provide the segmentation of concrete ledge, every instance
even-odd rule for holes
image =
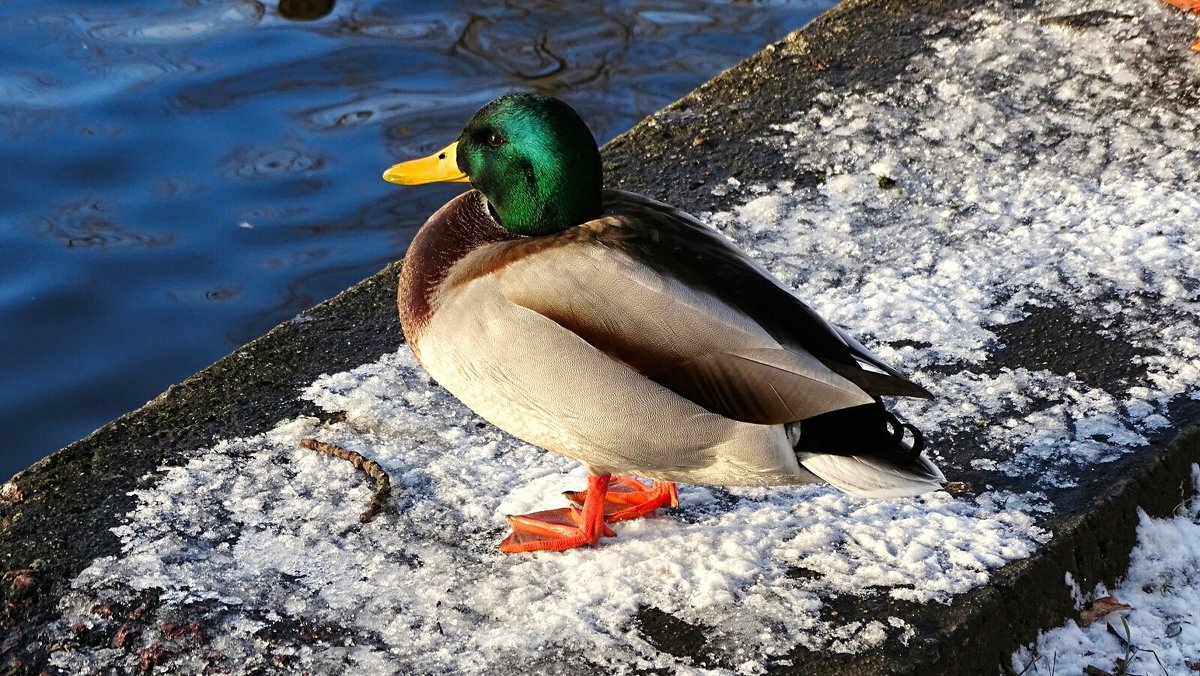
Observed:
[[[296,398],[297,388],[327,371],[348,368],[397,349],[402,341],[395,303],[398,263],[304,314],[304,318],[279,325],[268,334],[168,390],[142,408],[127,414],[15,476],[0,494],[0,567],[7,576],[0,591],[6,604],[0,612],[0,627],[8,638],[2,651],[5,666],[35,672],[43,668],[51,645],[42,636],[47,624],[58,617],[57,603],[70,581],[95,558],[118,554],[122,544],[110,530],[135,503],[130,491],[153,480],[155,468],[180,462],[182,452],[211,445],[217,438],[257,434],[288,417],[314,413],[312,405]]]
[[[1187,48],[1196,23],[1150,0],[1080,9],[1059,0],[1008,3],[848,1],[803,30],[768,48],[615,140],[604,150],[609,181],[706,215],[809,297],[814,288],[895,293],[871,276],[892,267],[934,280],[937,261],[882,260],[870,251],[908,253],[922,236],[968,266],[989,225],[1028,227],[1034,186],[1018,184],[1015,193],[989,183],[974,204],[945,199],[945,183],[979,178],[942,172],[954,149],[987,157],[996,172],[1051,167],[1089,191],[1077,204],[1108,198],[1125,181],[1148,185],[1143,209],[1128,212],[1154,230],[1143,245],[1158,251],[1140,279],[1109,275],[1097,261],[1097,276],[1110,288],[1089,291],[1092,279],[1063,263],[1063,294],[1025,290],[1006,278],[985,289],[994,317],[971,325],[958,305],[919,321],[871,305],[846,309],[849,317],[893,322],[850,324],[941,395],[990,417],[978,426],[944,408],[906,408],[909,418],[945,426],[929,435],[948,477],[966,484],[960,502],[1004,495],[1040,534],[1033,552],[978,572],[984,583],[935,601],[912,602],[895,587],[836,588],[828,571],[794,565],[775,587],[819,599],[812,632],[846,630],[854,641],[797,633],[783,651],[742,643],[738,654],[720,625],[642,602],[603,657],[551,638],[533,653],[506,647],[513,661],[489,666],[502,672],[619,670],[664,673],[698,668],[774,673],[994,673],[1014,649],[1075,612],[1065,575],[1084,591],[1124,574],[1140,508],[1162,516],[1192,494],[1188,468],[1200,460],[1200,371],[1187,342],[1200,334],[1194,243],[1200,239],[1193,185],[1200,166],[1194,152],[1173,152],[1195,141],[1200,67]],[[380,434],[344,428],[328,394],[300,398],[319,377],[386,360],[402,346],[394,307],[396,264],[282,326],[145,405],[30,468],[0,489],[0,664],[14,671],[153,668],[198,671],[208,667],[285,673],[297,668],[367,668],[334,650],[355,642],[381,655],[398,654],[388,669],[438,671],[430,655],[405,654],[384,635],[298,612],[261,618],[253,634],[265,663],[231,663],[233,623],[251,616],[241,603],[214,598],[180,608],[163,588],[94,577],[134,548],[139,510],[168,477],[212,457],[241,457],[221,440],[263,438],[281,422],[309,416],[373,445]],[[876,242],[855,269],[802,229],[756,232],[747,227],[768,208],[793,214],[841,215],[848,240]],[[369,543],[390,550],[396,570],[416,571],[450,545],[409,529],[395,513]],[[710,519],[757,497],[713,491],[711,501],[682,514],[681,521]],[[495,533],[474,530],[458,551],[464,562],[487,566]],[[977,389],[1006,378],[1051,385],[1000,400]],[[885,158],[929,127],[928,157]],[[944,90],[970,88],[954,75],[968,72],[997,77],[973,94],[948,96]],[[407,511],[422,488],[409,473],[396,500]],[[879,641],[853,633],[883,618]],[[863,198],[863,183],[877,176],[880,197]],[[1069,406],[1043,396],[1047,391],[1082,397]],[[1180,205],[1177,220],[1155,210],[1172,199]],[[1043,421],[1049,442],[1028,430],[1030,420]],[[250,527],[237,523],[226,541],[246,537]],[[1046,252],[1013,250],[1014,259],[1044,257]],[[977,124],[989,124],[1002,134],[988,141]],[[390,472],[410,471],[397,450]],[[513,452],[493,431],[477,433]],[[1040,122],[1052,117],[1062,130],[1049,132]],[[955,116],[954,102],[977,106]],[[1052,231],[1039,242],[1064,243]],[[1017,421],[1006,437],[1002,418]],[[345,537],[330,523],[329,539]],[[1139,147],[1144,132],[1157,142]],[[1011,39],[1015,55],[998,47]]]

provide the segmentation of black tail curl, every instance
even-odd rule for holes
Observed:
[[[923,435],[920,430],[910,423],[900,421],[895,415],[883,408],[882,403],[878,403],[879,407],[883,410],[885,420],[891,431],[892,439],[898,447],[904,448],[903,438],[906,430],[912,435],[912,441],[909,447],[910,461],[915,461],[920,455],[924,448],[924,442]]]
[[[923,434],[914,425],[902,421],[885,408],[881,400],[877,398],[874,403],[847,408],[819,415],[801,421],[799,439],[794,448],[798,452],[822,453],[849,456],[874,456],[904,465],[916,462],[925,447]],[[906,431],[911,437],[911,442],[905,443]]]

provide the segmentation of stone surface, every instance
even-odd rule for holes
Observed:
[[[311,415],[325,429],[369,446],[396,430],[345,426],[332,403],[336,384],[306,398],[321,374],[333,374],[380,361],[407,379],[420,377],[404,363],[385,362],[403,343],[394,307],[397,264],[282,326],[136,410],[32,467],[0,488],[1,663],[17,671],[77,668],[254,669],[278,673],[335,665],[420,670],[422,655],[402,654],[393,634],[316,612],[267,613],[231,590],[180,603],[180,591],[97,577],[133,554],[150,557],[168,525],[132,522],[139,514],[153,521],[153,500],[189,501],[190,494],[163,497],[159,483],[203,481],[206,461],[236,463],[266,447],[273,462],[294,462],[270,440],[282,438],[278,423]],[[894,588],[828,593],[828,572],[800,556],[774,584],[819,599],[812,631],[838,631],[894,617],[879,639],[849,646],[811,635],[772,639],[771,648],[740,643],[755,659],[730,647],[730,631],[646,597],[612,628],[596,619],[614,654],[592,655],[569,642],[550,641],[537,655],[513,647],[499,671],[724,669],[778,673],[994,673],[1016,648],[1075,612],[1066,574],[1082,589],[1118,579],[1127,566],[1139,509],[1166,515],[1191,494],[1188,468],[1200,460],[1200,405],[1194,380],[1180,384],[1178,395],[1149,406],[1170,425],[1131,427],[1146,443],[1091,438],[1063,421],[1067,445],[1094,442],[1106,453],[1101,461],[1043,468],[1054,477],[996,469],[1021,455],[985,427],[951,426],[930,440],[949,478],[969,485],[957,500],[1029,493],[1049,511],[1029,511],[1044,536],[1034,552],[986,573],[987,583],[937,600],[911,601]],[[728,187],[789,184],[787,195],[829,194],[832,174],[865,174],[851,166],[839,171],[776,138],[810,117],[836,121],[842,97],[917,116],[926,108],[908,96],[936,59],[988,39],[987,30],[1020,29],[1043,41],[1046,62],[1071,67],[1071,50],[1095,48],[1097,61],[1138,73],[1141,81],[1117,82],[1124,96],[1079,96],[1101,118],[1136,124],[1137,106],[1194,117],[1200,76],[1187,46],[1196,23],[1147,1],[1128,8],[1072,10],[1057,2],[969,3],[866,0],[846,2],[813,24],[753,57],[609,144],[603,155],[610,181],[702,214],[733,214],[725,231],[736,239],[751,193]],[[1127,401],[1133,388],[1153,388],[1152,359],[1169,352],[1186,367],[1186,354],[1154,343],[1156,328],[1199,327],[1195,287],[1154,289],[1153,295],[1117,288],[1095,300],[1118,308],[1104,313],[1058,298],[1003,299],[1008,313],[984,328],[989,336],[976,359],[940,352],[935,344],[882,333],[871,337],[926,375],[931,386],[968,370],[984,377],[1027,371],[1072,380],[1079,390]],[[400,514],[388,515],[376,531],[326,528],[328,540],[390,550],[386,570],[428,573],[460,536],[463,569],[479,575],[494,574],[493,533],[478,530],[445,536],[413,529],[402,522],[422,490],[400,449],[379,445],[385,467],[398,476]],[[691,538],[689,527],[741,509],[751,517],[757,496],[714,491],[661,532]],[[1034,124],[1019,128],[993,152],[1037,166],[1043,156],[1081,151],[1074,145],[1028,148],[1045,140]],[[1033,119],[1058,113],[1036,96],[1047,88],[1017,64],[1011,81],[1034,82],[1030,109],[1018,111],[1011,93],[992,102],[1006,115]],[[233,517],[199,536],[181,519],[181,538],[211,543],[211,550],[248,538],[254,529]],[[516,454],[521,450],[459,412],[449,411],[435,428],[461,417],[463,429]],[[905,200],[921,195],[918,166],[878,184],[880,191],[906,187]],[[1102,128],[1067,136],[1106,139],[1110,149],[1096,172],[1121,163],[1120,139]],[[329,496],[300,473],[286,475],[303,497]],[[306,582],[283,575],[262,582],[303,596]],[[1042,413],[1059,402],[1031,400],[1016,408],[1014,416]],[[1173,159],[1193,181],[1200,167],[1194,152]],[[258,647],[262,663],[238,663],[229,657],[247,646]],[[262,529],[287,530],[269,519],[286,512],[266,501]],[[1198,241],[1195,211],[1180,215],[1183,231]],[[454,655],[425,662],[482,671]],[[236,470],[223,470],[230,494],[255,496],[235,483]],[[485,626],[479,607],[454,616]],[[427,622],[417,605],[394,613]],[[769,253],[771,239],[738,241]],[[655,535],[631,530],[618,544]],[[436,392],[428,383],[412,381],[413,391]],[[1096,74],[1063,77],[1094,84]],[[966,247],[946,238],[947,252]],[[183,550],[203,559],[208,549]],[[231,642],[239,631],[253,639]]]

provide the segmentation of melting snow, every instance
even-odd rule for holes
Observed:
[[[1050,535],[1038,526],[1054,491],[1070,487],[1081,472],[1146,444],[1148,435],[1165,426],[1170,400],[1198,393],[1200,360],[1200,253],[1197,249],[1197,116],[1143,81],[1196,83],[1199,62],[1174,59],[1174,72],[1160,72],[1161,37],[1182,16],[1153,0],[1101,4],[1136,16],[1079,29],[1037,19],[1076,11],[1066,0],[1054,0],[1035,13],[988,5],[934,30],[929,51],[912,59],[887,91],[822,92],[815,105],[761,139],[796,165],[825,175],[816,190],[785,181],[750,186],[731,179],[714,190],[740,205],[706,219],[741,244],[832,321],[849,326],[880,354],[939,395],[935,402],[905,402],[902,413],[943,440],[962,433],[975,440],[968,466],[984,475],[1024,481],[1028,494],[979,488],[978,496],[866,501],[823,487],[730,490],[681,486],[682,511],[615,527],[619,536],[593,549],[510,557],[495,552],[505,515],[563,504],[556,492],[584,486],[580,467],[496,432],[430,382],[406,350],[312,384],[302,395],[327,411],[346,413],[339,423],[293,419],[260,436],[223,442],[153,476],[118,532],[122,555],[97,560],[78,577],[62,604],[61,644],[53,663],[72,672],[136,668],[140,656],[126,647],[89,647],[88,632],[115,631],[120,621],[100,609],[158,596],[145,612],[157,622],[203,619],[220,630],[190,648],[172,644],[172,669],[472,673],[596,664],[615,671],[681,666],[759,674],[797,646],[845,653],[909,642],[915,631],[900,616],[842,623],[826,610],[837,595],[882,596],[897,602],[942,603],[986,582],[994,569],[1030,555]],[[988,367],[988,352],[1001,348],[994,330],[1038,306],[1068,307],[1131,343],[1147,375],[1112,391],[1045,369]],[[396,509],[363,526],[356,521],[371,489],[348,465],[297,447],[304,435],[339,444],[379,461],[394,479]],[[650,605],[697,627],[710,659],[694,661],[665,653],[639,630],[641,607]],[[1198,541],[1195,529],[1178,519],[1141,525],[1146,543],[1166,543],[1165,530]],[[1041,655],[1093,649],[1056,633],[1038,645]],[[165,638],[149,630],[129,640],[138,648]],[[1135,590],[1121,590],[1123,600],[1139,605]],[[1177,567],[1173,580],[1196,582]]]

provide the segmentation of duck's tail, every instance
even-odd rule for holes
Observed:
[[[937,490],[947,485],[944,475],[923,452],[923,438],[917,427],[900,421],[878,402],[835,411],[792,424],[788,429],[800,464],[820,478],[843,491],[858,496],[878,498],[911,496]]]

